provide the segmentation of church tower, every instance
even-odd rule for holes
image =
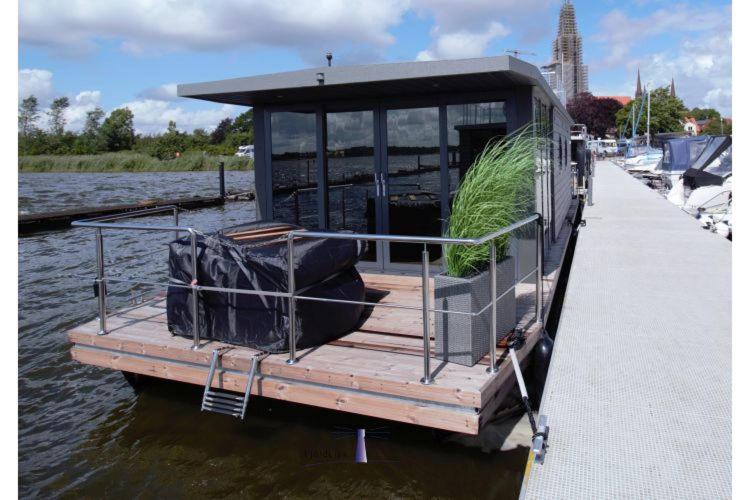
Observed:
[[[583,63],[583,54],[582,39],[578,31],[574,8],[570,0],[565,0],[560,11],[557,35],[552,44],[552,63],[560,68],[566,96],[568,100],[579,93],[588,91],[588,68]]]

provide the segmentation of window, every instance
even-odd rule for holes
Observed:
[[[374,123],[372,111],[326,113],[327,132],[327,146],[326,150],[327,160],[328,220],[329,228],[333,230],[351,230],[358,233],[375,232],[375,205],[376,187],[374,179],[375,166],[374,149]]]
[[[507,126],[505,112],[505,103],[501,101],[480,103],[447,105],[448,166],[450,182],[449,189],[452,197],[467,171],[489,142],[505,136],[507,132]]]
[[[275,220],[296,224],[309,228],[319,227],[318,214],[318,199],[316,153],[316,116],[314,112],[285,112],[271,113],[271,160],[273,203],[273,216]]]

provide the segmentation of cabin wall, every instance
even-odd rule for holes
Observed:
[[[554,107],[553,114],[553,137],[555,142],[553,167],[554,171],[552,191],[554,200],[554,216],[553,239],[556,240],[564,225],[566,215],[572,202],[573,193],[572,188],[572,180],[570,138],[570,127],[573,122],[558,109]]]

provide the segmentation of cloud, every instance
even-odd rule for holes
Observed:
[[[480,57],[484,54],[487,48],[488,44],[496,38],[507,36],[511,31],[501,24],[493,21],[484,31],[478,32],[473,32],[464,30],[438,35],[432,48],[419,52],[416,59],[420,61],[440,59],[450,59]]]
[[[207,104],[207,109],[188,110],[175,104],[175,83],[167,83],[141,92],[137,99],[114,107],[113,109],[128,107],[134,114],[134,127],[138,133],[147,134],[163,133],[167,128],[169,121],[175,121],[180,130],[191,131],[197,128],[212,130],[222,119],[235,116],[245,108],[228,105],[219,106]],[[45,130],[48,126],[47,112],[53,99],[64,95],[54,89],[52,72],[41,69],[20,69],[19,74],[19,100],[34,94],[39,100],[40,117],[37,125]],[[66,130],[81,131],[84,127],[87,113],[100,106],[102,95],[100,90],[85,90],[73,95],[69,95],[69,107],[65,110]]]
[[[677,93],[688,107],[713,107],[726,116],[731,115],[732,94],[731,89],[732,72],[731,53],[731,32],[721,32],[710,36],[684,40],[679,46],[678,50],[651,54],[635,60],[629,65],[635,70],[634,66],[640,66],[643,82],[653,81],[654,86],[665,86],[674,76]]]
[[[167,101],[151,99],[140,99],[124,103],[115,108],[129,108],[134,114],[134,127],[137,133],[146,134],[156,134],[166,131],[169,121],[174,121],[179,129],[185,131],[191,131],[197,128],[203,128],[211,131],[222,119],[235,116],[244,109],[236,106],[226,105],[198,110],[186,110],[180,106],[176,106]]]
[[[41,69],[22,69],[18,71],[19,101],[32,95],[35,96],[41,105],[46,104],[50,102],[54,93],[52,85],[52,72]]]
[[[156,100],[167,101],[174,101],[178,100],[177,91],[177,83],[169,83],[143,90],[138,95],[139,98]]]
[[[522,3],[512,0],[466,0],[459,4],[450,0],[414,0],[413,7],[419,16],[434,18],[435,23],[431,31],[433,41],[429,48],[421,51],[416,56],[417,60],[445,59],[479,57],[486,54],[490,44],[494,41],[507,36],[511,33],[510,26],[518,33],[521,41],[526,42],[536,41],[542,36],[549,33],[539,29],[539,14],[559,2],[552,0],[527,0]]]
[[[601,19],[598,32],[592,37],[592,41],[604,45],[607,50],[607,56],[593,64],[598,67],[613,67],[628,62],[633,48],[644,44],[648,39],[667,34],[677,35],[688,33],[731,31],[731,8],[701,5],[674,4],[667,8],[658,9],[646,16],[638,18],[629,16],[623,11],[619,9],[612,10]]]
[[[53,52],[76,55],[92,52],[102,41],[114,40],[120,43],[121,50],[130,54],[155,54],[174,51],[222,51],[268,46],[296,49],[305,56],[315,52],[317,61],[324,51],[353,46],[368,47],[382,50],[396,41],[388,30],[399,23],[408,6],[408,0],[380,0],[376,2],[357,0],[227,0],[219,7],[212,0],[172,1],[130,0],[26,0],[19,4],[19,33],[21,42],[49,48]]]

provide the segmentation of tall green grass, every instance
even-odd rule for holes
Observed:
[[[248,170],[254,167],[251,159],[232,156],[208,155],[199,152],[183,154],[181,157],[168,160],[161,160],[142,153],[127,151],[107,153],[91,155],[47,155],[19,156],[18,167],[20,172],[138,172],[161,171],[195,171],[218,170],[219,162],[224,161],[226,170]]]
[[[468,171],[461,183],[453,201],[447,236],[453,238],[477,238],[518,221],[533,212],[535,205],[535,155],[540,139],[534,138],[532,127],[528,126],[499,140],[490,142]],[[448,275],[456,277],[466,277],[482,271],[489,266],[489,243],[480,246],[446,245],[444,256]],[[506,256],[510,234],[494,239],[498,260]]]

